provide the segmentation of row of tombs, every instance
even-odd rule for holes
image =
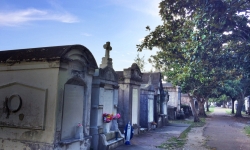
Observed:
[[[167,107],[168,95],[162,86],[160,72],[148,73],[142,73],[136,63],[122,71],[114,71],[109,53],[112,48],[108,41],[104,46],[106,51],[99,68],[95,59],[91,52],[85,47],[81,45],[73,45],[50,47],[35,48],[4,51],[0,51],[0,127],[1,125],[0,136],[1,141],[0,149],[10,149],[17,150],[21,149],[60,150],[73,149],[71,150],[84,149],[112,149],[124,143],[123,129],[129,121],[133,126],[134,130],[134,134],[139,134],[141,128],[145,128],[149,130],[157,123],[158,128],[167,124]],[[118,139],[115,138],[115,132],[118,132]]]

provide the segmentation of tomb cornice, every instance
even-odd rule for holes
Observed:
[[[4,63],[0,64],[0,71],[17,70],[26,70],[41,69],[54,68],[58,68],[60,67],[60,63],[59,61],[55,61],[53,62],[21,62],[16,64],[10,65]]]
[[[4,64],[11,65],[22,62],[40,62],[49,61],[47,62],[54,61],[59,61],[59,60],[63,62],[66,61],[70,61],[78,59],[79,60],[85,60],[88,68],[94,68],[94,69],[98,68],[94,57],[90,51],[85,47],[81,45],[74,45],[55,46],[51,47],[43,47],[35,48],[21,49],[2,51],[0,51],[0,63]]]

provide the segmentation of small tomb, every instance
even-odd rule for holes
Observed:
[[[179,86],[174,86],[170,83],[164,83],[163,85],[165,90],[167,90],[169,95],[168,108],[168,118],[172,120],[176,119],[177,117],[177,113],[180,112],[181,108],[181,90]]]
[[[146,128],[148,130],[155,129],[156,127],[156,122],[154,120],[154,87],[152,86],[151,77],[150,75],[149,77],[148,84],[143,84],[141,85],[140,96],[140,124],[142,128]]]
[[[168,121],[167,112],[168,92],[165,90],[164,89],[162,83],[162,76],[160,72],[153,72],[151,73],[143,73],[142,80],[143,78],[142,84],[149,84],[149,83],[149,79],[151,83],[150,84],[151,85],[153,90],[154,90],[154,120],[152,124],[157,124],[157,127],[161,127],[167,125]]]
[[[110,51],[112,48],[109,41],[104,45],[104,49],[106,49],[105,55],[102,59],[102,63],[99,68],[95,70],[92,86],[91,112],[91,116],[90,120],[91,120],[90,131],[92,138],[91,148],[95,150],[112,149],[124,143],[124,139],[118,127],[117,122],[117,118],[114,118],[119,112],[117,111],[118,99],[118,77],[112,66],[112,60],[109,55]],[[118,132],[117,139],[115,138],[115,132]],[[113,116],[112,120],[112,114]]]
[[[52,149],[58,150],[65,149],[90,149],[91,136],[89,135],[90,123],[91,88],[94,71],[98,68],[95,59],[90,51],[85,47],[81,45],[67,45],[65,46],[46,47],[4,51],[0,51],[0,128],[1,126],[0,135],[1,142],[0,147],[3,149],[11,149],[15,150],[26,149],[39,149],[43,150]]]
[[[119,90],[118,107],[117,109],[120,114],[121,112],[121,117],[118,121],[118,123],[120,130],[124,130],[124,128],[128,122],[130,122],[134,129],[134,135],[139,134],[140,130],[140,122],[139,124],[140,118],[140,88],[142,80],[142,74],[137,64],[133,63],[132,66],[122,71],[117,71],[118,76]]]

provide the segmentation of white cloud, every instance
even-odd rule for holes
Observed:
[[[92,34],[86,33],[82,33],[81,35],[89,37],[93,35]]]
[[[45,20],[50,21],[56,21],[66,23],[74,23],[79,21],[77,17],[74,16],[69,13],[65,12],[55,12],[46,10],[42,10],[31,8],[27,9],[8,12],[0,12],[0,26],[17,26],[34,21],[41,21]]]

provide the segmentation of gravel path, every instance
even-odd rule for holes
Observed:
[[[184,146],[183,150],[250,150],[250,138],[245,134],[244,129],[250,119],[249,117],[239,118],[234,117],[230,115],[226,114],[226,110],[227,109],[223,108],[216,107],[214,111],[206,120],[206,124],[204,127],[196,128],[192,128],[188,135],[187,142]]]
[[[198,127],[196,128],[192,128],[190,132],[188,134],[187,141],[188,142],[184,145],[183,150],[206,150],[208,149],[204,147],[205,141],[206,143],[206,139],[203,135],[203,131],[204,127]]]
[[[232,117],[232,116],[226,114],[225,109],[223,108],[216,107],[214,113],[212,113],[211,118],[207,118],[207,123],[204,129],[203,137],[204,135],[207,139],[207,141],[206,145],[211,148],[213,149],[220,150],[250,150],[250,138],[245,134],[244,129],[244,128],[247,124],[247,123],[250,119],[249,117],[241,118]]]

